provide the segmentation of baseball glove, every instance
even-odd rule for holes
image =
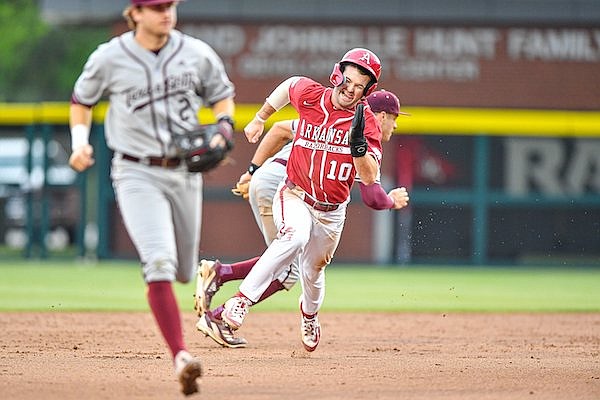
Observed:
[[[198,126],[195,130],[174,136],[174,141],[180,155],[186,163],[189,172],[207,172],[217,167],[226,157],[233,147],[232,134],[232,128],[225,122],[220,122],[216,124],[202,125]],[[225,139],[226,145],[222,146],[211,147],[210,143],[216,135],[220,135]]]
[[[231,189],[231,190],[234,195],[243,197],[243,199],[248,200],[249,196],[249,183],[251,182],[237,182],[235,187]]]

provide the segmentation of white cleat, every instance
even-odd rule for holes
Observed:
[[[244,319],[247,314],[252,303],[250,300],[245,297],[241,296],[237,296],[231,298],[225,302],[224,307],[221,316],[223,320],[231,329],[236,330],[240,328],[243,323]]]

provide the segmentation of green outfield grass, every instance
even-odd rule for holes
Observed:
[[[557,268],[493,267],[487,268],[465,267],[427,267],[423,266],[395,267],[331,265],[327,272],[327,291],[323,310],[342,311],[515,312],[600,312],[600,268]],[[142,311],[148,309],[145,297],[145,289],[138,264],[134,262],[109,262],[93,263],[30,261],[2,261],[0,265],[0,311],[67,311],[79,310],[102,311]],[[297,310],[299,283],[292,291],[279,293],[257,306],[256,310]],[[176,292],[183,311],[192,311],[194,284],[185,285],[175,284]],[[238,282],[226,283],[212,304],[222,301],[237,290]]]

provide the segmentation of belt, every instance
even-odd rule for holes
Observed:
[[[336,204],[321,202],[314,199],[307,193],[305,191],[303,198],[304,202],[313,208],[318,211],[327,212],[336,210],[339,208],[339,204]],[[295,189],[297,186],[287,177],[285,183],[289,189]]]
[[[148,157],[140,158],[122,153],[122,159],[147,165],[152,166],[160,166],[166,168],[173,168],[178,167],[181,163],[181,159],[176,157],[169,158],[163,157]]]
[[[283,158],[276,158],[271,161],[276,162],[284,166],[288,165],[287,164],[287,160]]]

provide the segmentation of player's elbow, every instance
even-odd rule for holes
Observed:
[[[360,181],[365,185],[371,185],[377,182],[377,170],[374,170],[370,168],[364,168],[359,171]]]
[[[371,185],[375,183],[376,183],[376,174],[371,175],[373,176],[367,176],[363,177],[362,174],[360,178],[362,183],[366,185]]]

